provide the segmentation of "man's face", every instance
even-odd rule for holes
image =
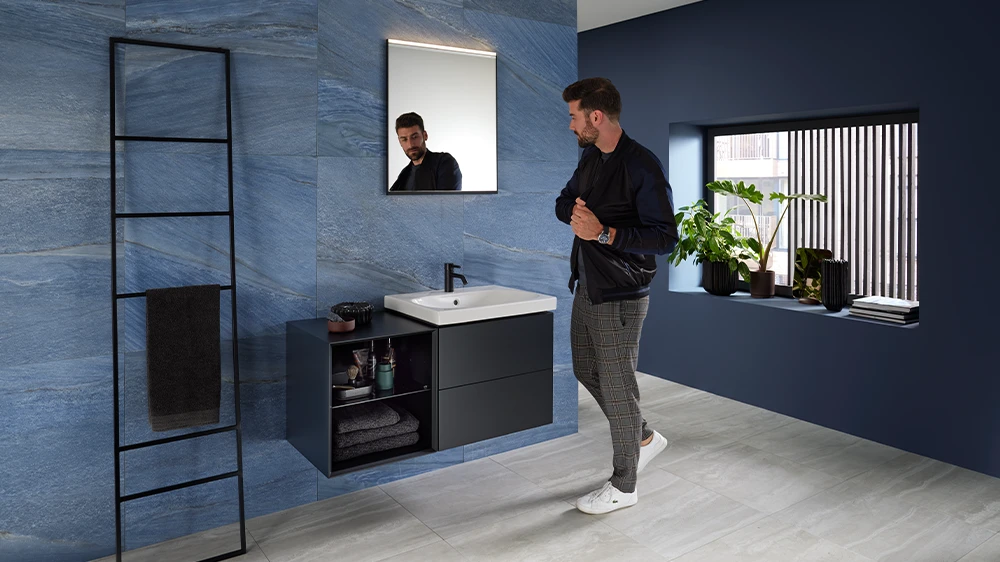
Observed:
[[[569,104],[569,111],[571,119],[569,128],[576,136],[578,140],[578,145],[583,148],[589,147],[595,143],[599,136],[599,130],[595,127],[591,121],[591,116],[581,109],[579,101],[571,101]]]
[[[410,127],[397,129],[397,134],[400,145],[409,159],[412,161],[418,161],[422,159],[426,152],[425,142],[428,137],[426,131],[422,131],[419,126],[414,126]]]

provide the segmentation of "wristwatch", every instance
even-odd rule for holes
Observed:
[[[598,236],[597,241],[601,244],[609,244],[610,238],[610,226],[605,225],[600,235]]]

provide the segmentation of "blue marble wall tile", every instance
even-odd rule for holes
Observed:
[[[121,479],[124,493],[131,494],[237,470],[235,431],[218,434],[122,453],[122,472]],[[203,428],[187,429],[184,433]],[[156,503],[156,498],[150,498],[150,502]],[[169,504],[161,502],[166,510]]]
[[[212,144],[152,143],[130,142],[125,144],[117,159],[117,166],[124,176],[117,186],[116,205],[119,212],[228,211],[227,176],[227,153],[225,145]],[[121,219],[119,225],[129,224],[142,219]],[[234,179],[234,187],[241,185]],[[234,173],[240,168],[234,165]],[[105,179],[107,174],[105,162]]]
[[[252,518],[306,504],[317,500],[316,469],[292,445],[282,438],[263,441],[252,439],[245,439],[243,457],[246,518]]]
[[[0,74],[4,78],[0,86],[0,115],[4,115],[4,125],[0,130],[0,149],[77,150],[100,151],[108,148],[108,37],[124,34],[125,0],[72,1],[53,3],[34,0],[9,0],[0,5]]]
[[[458,1],[413,0],[402,2],[391,0],[372,0],[365,2],[322,0],[319,5],[319,67],[318,146],[320,156],[359,157],[386,156],[386,81],[387,39],[391,38],[477,49],[490,49],[487,45],[470,36],[464,29],[462,3]]]
[[[577,162],[568,160],[552,162],[538,161],[508,161],[498,162],[499,180],[498,193],[502,194],[521,193],[544,193],[550,197],[550,205],[554,214],[555,200],[572,176],[576,168]],[[567,128],[566,135],[573,135]]]
[[[575,30],[577,25],[577,0],[549,0],[540,2],[536,0],[465,0],[464,4],[467,10],[480,10],[520,18],[543,21],[571,27]]]
[[[68,152],[41,150],[0,150],[0,198],[4,203],[3,219],[0,223],[0,253],[14,253],[90,244],[110,244],[108,204],[110,200],[109,184],[110,165],[107,153],[93,152]]]
[[[465,196],[465,236],[479,238],[509,250],[515,255],[519,252],[533,252],[568,260],[572,248],[573,234],[570,226],[558,220],[555,214],[555,193],[501,193],[490,195]]]
[[[466,10],[464,16],[470,34],[493,46],[499,57],[512,67],[516,68],[518,77],[530,76],[538,79],[556,90],[555,102],[563,108],[563,130],[568,126],[568,110],[561,97],[562,90],[577,79],[577,34],[575,26],[559,25],[476,10]],[[565,157],[566,143],[571,147],[577,146],[570,136],[561,145],[551,149],[565,151],[560,153]],[[548,126],[537,124],[530,128],[530,132],[551,132]],[[557,160],[546,153],[547,159]]]
[[[315,157],[302,157],[249,155],[237,158],[234,163],[235,177],[236,241],[239,333],[241,338],[267,334],[284,334],[284,321],[313,316],[316,307],[317,163]]]
[[[119,364],[119,404],[120,438],[123,445],[189,433],[192,429],[183,429],[154,432],[149,423],[146,358],[144,350],[137,352],[120,353]],[[223,353],[222,360],[220,414],[218,423],[199,427],[197,430],[209,429],[235,424],[235,408],[231,362],[231,356]],[[111,378],[107,382],[111,387]]]
[[[130,550],[238,522],[239,518],[237,484],[236,477],[128,502],[123,509],[124,539],[126,548]],[[239,536],[237,531],[233,536],[235,545],[239,545]]]
[[[125,89],[124,113],[117,115],[117,121],[127,135],[221,138],[226,136],[225,73],[225,58],[222,54],[131,45],[124,46],[121,80]]]
[[[0,356],[3,364],[9,366],[111,354],[110,245],[98,246],[80,246],[23,254],[0,254],[0,302],[9,304],[0,318]]]
[[[90,559],[107,553],[114,544],[114,484],[113,457],[110,450],[113,439],[113,413],[110,381],[111,357],[85,358],[14,366],[8,363],[4,352],[4,363],[0,368],[0,406],[6,425],[4,452],[0,457],[0,496],[0,560],[71,560]]]
[[[318,235],[319,309],[324,309],[331,296],[337,302],[348,299],[332,296],[342,290],[343,294],[362,295],[373,304],[381,305],[381,297],[401,287],[423,290],[442,287],[444,262],[460,262],[462,254],[463,196],[386,196],[386,165],[383,159],[337,158],[319,158],[318,212],[317,227]]]
[[[576,430],[578,422],[578,409],[579,405],[578,388],[578,382],[571,367],[559,366],[554,366],[553,383],[553,393],[554,397],[553,410],[553,423],[558,425],[571,426]]]
[[[276,0],[265,2],[236,2],[225,0],[128,0],[127,29],[131,38],[140,36],[153,40],[220,47],[239,52],[271,54],[288,58],[315,58],[317,21],[317,0]]]
[[[498,51],[498,156],[500,160],[577,161],[577,143],[568,130],[568,109],[561,96],[564,88],[576,80],[576,33],[575,28],[502,16],[468,9],[464,15],[471,32]]]
[[[234,150],[244,153],[282,155],[316,155],[316,106],[317,94],[316,49],[317,9],[316,0],[293,0],[263,3],[234,3],[222,0],[206,2],[184,1],[141,0],[129,2],[127,18],[128,35],[132,37],[227,48],[232,50],[232,105]],[[153,108],[137,125],[154,131],[184,126],[182,121],[171,124],[172,109],[180,109],[181,98],[166,96],[166,75],[148,79],[157,87],[151,86],[142,91],[143,97],[160,103],[159,108]],[[206,118],[218,115],[219,102],[224,101],[223,90],[214,91],[225,83],[218,71],[207,68],[193,71],[199,82],[200,93],[207,99],[214,99],[199,117]],[[179,56],[170,51],[160,51],[155,57],[165,60]],[[139,94],[129,87],[128,98]],[[177,75],[185,73],[178,64]]]

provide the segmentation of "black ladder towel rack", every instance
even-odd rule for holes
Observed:
[[[231,558],[247,553],[246,544],[243,475],[237,323],[237,309],[235,283],[236,268],[234,236],[233,154],[230,68],[231,62],[229,49],[111,37],[109,46],[110,58],[110,177],[112,313],[113,323],[114,406],[115,484],[116,558],[120,562],[122,555],[122,506],[126,502],[225,479],[236,478],[238,486],[240,534],[240,549],[204,559],[199,562],[213,562]],[[199,217],[204,216],[229,216],[230,283],[219,288],[230,292],[231,300],[235,423],[227,426],[126,445],[121,445],[119,399],[118,324],[118,300],[144,297],[146,292],[118,294],[117,271],[117,223],[118,219],[169,217]],[[118,135],[116,125],[116,53],[118,44],[127,44],[172,49],[189,50],[222,54],[225,58],[226,126],[226,138],[191,138]],[[134,141],[184,143],[226,143],[228,151],[228,211],[178,212],[118,213],[116,201],[116,145],[117,141]],[[124,452],[231,431],[236,431],[237,470],[123,496],[121,481],[121,456]]]

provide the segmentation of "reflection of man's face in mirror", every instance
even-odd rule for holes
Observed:
[[[409,127],[401,128],[397,130],[397,134],[400,145],[409,159],[416,165],[420,165],[427,151],[426,144],[429,135],[418,125]]]
[[[594,145],[599,136],[599,131],[592,121],[599,119],[600,115],[598,111],[588,112],[580,108],[580,101],[576,100],[569,102],[569,111],[571,119],[569,128],[576,136],[580,147],[585,148]]]

